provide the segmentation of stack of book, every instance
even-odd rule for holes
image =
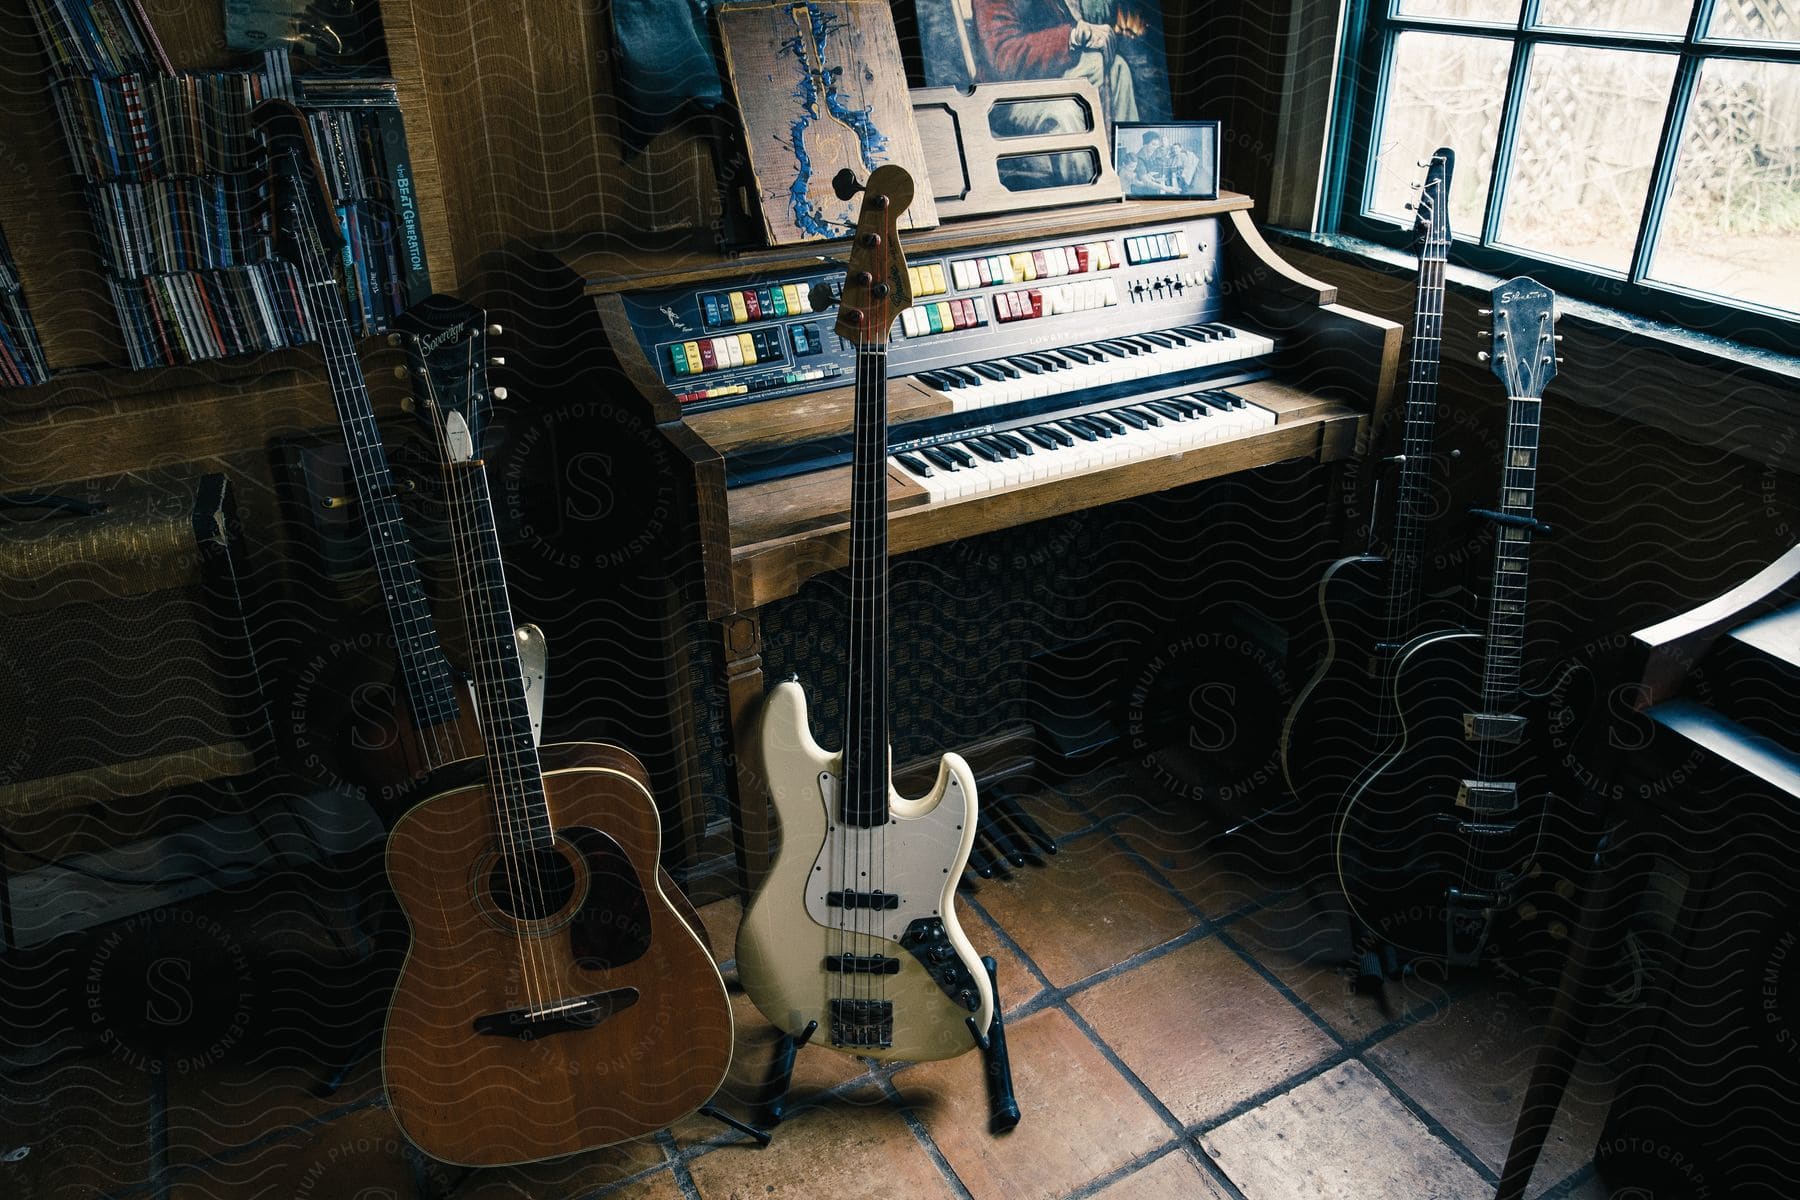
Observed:
[[[53,89],[65,143],[82,182],[127,351],[134,367],[174,364],[292,346],[315,336],[288,266],[273,254],[267,227],[267,162],[251,123],[251,110],[266,97],[295,99],[308,110],[346,242],[342,284],[355,333],[380,334],[407,304],[430,293],[413,202],[409,160],[394,87],[389,80],[318,80],[301,91],[283,52],[270,52],[257,70],[174,73],[137,0],[27,0],[53,68]]]
[[[0,231],[0,386],[13,387],[29,386],[43,382],[49,375],[34,325],[28,311],[8,244]]]

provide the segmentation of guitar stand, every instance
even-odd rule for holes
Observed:
[[[998,1135],[1018,1125],[1021,1115],[1014,1091],[1009,1055],[1007,1050],[996,981],[996,962],[991,956],[982,959],[995,999],[993,1019],[985,1035],[976,1028],[974,1017],[964,1019],[971,1036],[982,1055],[989,1097],[990,1131]],[[774,1061],[763,1091],[770,1097],[764,1108],[765,1129],[737,1119],[709,1103],[699,1111],[756,1140],[760,1149],[771,1145],[774,1128],[784,1117],[797,1054],[818,1029],[818,1023],[812,1020],[798,1037],[784,1033],[778,1043]]]
[[[1535,533],[1547,536],[1553,533],[1552,527],[1536,518],[1494,510],[1481,508],[1470,508],[1468,512],[1470,516],[1480,518],[1501,526],[1530,529]]]
[[[978,812],[976,838],[967,869],[983,879],[1012,877],[1010,868],[1047,866],[1046,857],[1057,852],[1055,841],[1010,796],[1001,796],[985,801]]]

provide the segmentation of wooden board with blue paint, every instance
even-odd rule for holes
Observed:
[[[743,126],[755,196],[743,198],[759,212],[769,246],[847,237],[854,227],[858,198],[840,200],[830,181],[842,168],[851,167],[859,180],[884,163],[896,163],[923,180],[925,170],[892,14],[885,0],[782,0],[774,3],[730,3],[717,8],[722,47]],[[903,230],[931,229],[939,222],[927,188],[922,187],[902,221]]]

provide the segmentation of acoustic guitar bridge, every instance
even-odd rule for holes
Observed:
[[[610,1017],[635,1005],[640,996],[637,988],[625,987],[568,999],[551,1005],[509,1009],[476,1017],[472,1024],[474,1032],[480,1035],[509,1037],[524,1041],[557,1033],[594,1028]]]

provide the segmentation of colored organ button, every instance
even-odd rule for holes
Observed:
[[[742,292],[734,292],[729,294],[729,299],[733,323],[742,323],[747,321],[749,317],[744,296]]]

